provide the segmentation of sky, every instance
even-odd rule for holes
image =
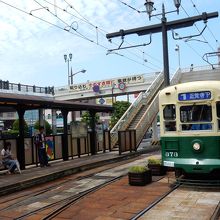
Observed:
[[[111,39],[111,42],[106,38],[106,34],[119,31],[121,29],[126,30],[160,23],[162,3],[164,3],[166,12],[176,10],[172,0],[155,0],[154,7],[157,9],[151,14],[160,14],[157,16],[153,16],[150,21],[145,11],[144,0],[55,0],[0,0],[0,26],[1,30],[0,39],[0,79],[15,83],[42,86],[64,86],[68,84],[68,64],[64,60],[64,54],[72,53],[72,61],[68,62],[73,73],[79,73],[74,76],[74,83],[82,83],[88,81],[94,81],[130,75],[143,74],[150,75],[163,69],[163,61],[162,40],[161,33],[153,34],[151,43],[145,46],[115,51],[109,54],[108,50],[118,48],[122,41],[120,37]],[[207,26],[202,35],[194,38],[178,40],[173,39],[171,30],[168,34],[169,60],[170,74],[174,73],[179,65],[179,59],[181,68],[186,68],[193,64],[196,66],[208,65],[202,58],[205,53],[215,52],[219,46],[220,36],[220,17],[207,20]],[[176,12],[166,14],[167,21],[185,18],[198,15],[204,12],[210,13],[220,11],[220,0],[182,0],[178,16]],[[182,29],[174,30],[176,38],[192,35],[198,35],[205,25],[202,20],[194,26]],[[140,36],[135,34],[125,36],[123,46],[139,45],[150,42],[150,35]],[[218,58],[213,56],[211,62],[216,63]],[[177,44],[179,47],[179,54],[175,49]],[[78,72],[83,69],[87,70],[85,73]],[[142,11],[138,14],[137,10]]]

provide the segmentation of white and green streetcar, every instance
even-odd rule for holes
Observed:
[[[195,82],[184,83],[168,87],[160,91],[159,98],[161,137],[162,155],[163,164],[166,166],[175,168],[176,176],[183,174],[201,173],[205,174],[212,173],[220,175],[220,81],[197,81]]]

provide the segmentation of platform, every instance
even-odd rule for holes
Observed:
[[[88,170],[94,168],[104,165],[136,157],[141,154],[149,150],[141,150],[141,151],[123,154],[119,155],[117,151],[114,151],[105,153],[101,153],[96,155],[90,156],[86,156],[79,158],[71,159],[67,161],[54,161],[50,163],[52,165],[49,167],[42,167],[44,168],[34,166],[30,167],[29,166],[26,170],[22,170],[22,174],[16,173],[18,174],[0,174],[0,196],[9,194],[24,189],[54,180],[63,177],[82,171]]]

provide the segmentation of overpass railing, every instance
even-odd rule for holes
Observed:
[[[155,91],[157,91],[159,87],[160,89],[162,82],[163,84],[163,73],[161,72],[155,79],[145,92],[141,92],[135,100],[130,106],[120,119],[116,124],[111,130],[110,135],[111,133],[111,140],[112,146],[113,148],[116,144],[118,140],[118,131],[123,130],[125,130],[129,125],[142,106],[143,104],[147,104],[153,97],[155,95]]]
[[[3,92],[18,92],[22,94],[23,93],[25,94],[30,93],[34,93],[32,94],[37,95],[37,93],[44,94],[54,95],[54,87],[41,87],[33,85],[34,86],[22,84],[18,83],[19,84],[13,83],[8,82],[10,81],[6,81],[0,80],[0,91]]]
[[[135,128],[136,132],[136,139],[137,147],[141,141],[143,138],[143,137],[152,124],[152,123],[155,119],[156,118],[159,111],[159,87],[157,91],[157,92],[152,101],[149,105],[147,109],[141,118],[139,122],[136,126]],[[177,69],[177,70],[173,76],[172,77],[170,84],[173,85],[178,84],[182,74],[182,73],[181,69]]]

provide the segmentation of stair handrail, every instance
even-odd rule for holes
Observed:
[[[162,75],[163,72],[159,72],[161,73],[155,78],[151,84],[143,94],[143,92],[139,93],[138,97],[137,97],[125,112],[119,120],[111,130],[110,133],[116,133],[119,129],[117,128],[121,127],[121,124],[125,122],[127,117],[129,116],[133,109],[133,107],[140,107],[138,106],[144,98],[144,100],[146,100],[150,94],[150,91],[153,91]],[[143,95],[144,93],[144,97]]]
[[[154,98],[148,107],[138,123],[135,128],[136,130],[136,137],[137,143],[140,143],[140,139],[141,135],[143,137],[145,133],[150,127],[157,114],[159,111],[159,87]],[[182,72],[180,68],[178,68],[172,77],[171,80],[170,84],[173,85],[174,85],[180,82],[179,81],[182,75]],[[162,87],[162,82],[161,85]],[[159,86],[159,83],[158,84]]]
[[[142,99],[143,92],[142,91],[132,103],[122,116],[111,130],[110,133],[114,133],[118,131],[119,129],[120,126],[121,128],[121,124],[124,123],[125,120],[128,115],[130,115],[130,113],[133,107],[137,107],[139,103]]]
[[[137,143],[140,143],[141,136],[142,138],[146,132],[145,130],[149,129],[157,114],[159,110],[159,93],[157,93],[153,100],[148,107],[145,113],[142,117],[141,123],[138,124],[135,129],[136,129],[136,139]]]

